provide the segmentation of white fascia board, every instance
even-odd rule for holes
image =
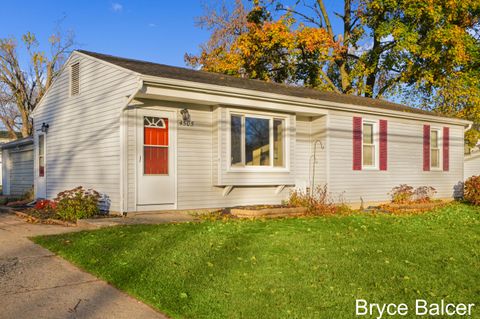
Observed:
[[[286,105],[290,105],[289,111],[294,112],[301,112],[322,114],[326,114],[325,110],[349,111],[349,112],[369,114],[440,123],[455,125],[459,125],[465,127],[473,123],[466,120],[424,114],[412,113],[369,107],[350,104],[296,97],[285,95],[252,90],[229,87],[182,80],[150,76],[141,76],[145,83],[143,94],[156,94],[156,92],[169,95],[172,97],[185,98],[194,100],[199,99],[205,102],[218,103],[222,104],[239,103],[245,107],[251,106],[244,103],[246,99],[269,102],[275,104],[283,110],[287,110]],[[225,97],[236,98],[238,100],[226,100]],[[261,106],[255,103],[255,107],[261,107]],[[299,109],[299,107],[306,107],[306,109]],[[215,96],[221,97],[220,101]],[[241,104],[238,99],[243,99]],[[187,96],[185,92],[191,93]],[[163,92],[157,89],[163,89]],[[175,91],[179,91],[175,95]]]

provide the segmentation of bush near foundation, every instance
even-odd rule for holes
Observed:
[[[307,212],[312,215],[326,215],[338,213],[343,213],[349,210],[346,205],[342,204],[336,205],[331,195],[328,191],[327,184],[322,186],[318,186],[311,191],[295,190],[291,192],[288,202],[287,201],[288,206],[297,207],[303,207],[307,208]]]
[[[73,189],[60,192],[55,200],[57,204],[56,213],[62,220],[75,222],[79,219],[88,218],[93,216],[99,213],[98,202],[99,204],[100,195],[97,191],[90,189],[85,189],[81,186],[80,186]]]
[[[389,194],[391,195],[392,199],[392,203],[399,204],[407,203],[411,202],[414,194],[414,189],[413,187],[406,184],[401,184],[401,185],[394,187]]]
[[[474,205],[480,206],[480,175],[478,176],[473,176],[469,178],[465,181],[464,188],[464,199]]]

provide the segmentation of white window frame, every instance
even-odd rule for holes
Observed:
[[[241,110],[233,109],[227,109],[227,132],[226,136],[227,140],[227,171],[232,172],[290,172],[290,138],[289,133],[290,125],[289,116],[284,114]],[[241,154],[242,163],[245,163],[245,117],[267,119],[269,120],[270,139],[269,144],[271,146],[269,150],[270,166],[248,166],[244,164],[241,166],[232,166],[231,159],[231,119],[232,115],[242,116],[242,123]],[[284,121],[284,150],[283,148],[284,163],[284,167],[274,167],[274,144],[273,123],[274,119],[280,119]]]
[[[430,151],[429,156],[430,160],[429,165],[431,171],[443,171],[443,131],[441,128],[437,127],[431,127],[430,130],[429,153]],[[437,133],[438,142],[437,140],[438,148],[438,155],[439,153],[438,167],[433,167],[432,164],[432,149],[433,149],[431,141],[432,132],[436,131]]]
[[[379,131],[379,122],[378,120],[374,120],[362,119],[362,122],[361,131],[362,129],[361,150],[362,170],[379,170],[379,146],[380,142]],[[373,134],[374,157],[374,165],[364,165],[364,158],[363,154],[364,144],[364,124],[369,124],[373,126],[373,130],[372,134]]]

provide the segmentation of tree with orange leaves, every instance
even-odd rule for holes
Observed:
[[[251,8],[247,10],[241,0],[236,0],[235,19],[216,20],[217,16],[210,14],[203,18],[210,22],[209,27],[218,35],[220,30],[229,35],[228,40],[208,50],[203,49],[199,55],[188,55],[186,60],[190,65],[211,71],[283,83],[292,83],[349,94],[378,98],[385,98],[480,122],[480,4],[479,0],[343,0],[343,12],[335,14],[344,30],[335,30],[331,22],[330,12],[322,0],[299,0],[289,7],[281,0],[253,0]]]

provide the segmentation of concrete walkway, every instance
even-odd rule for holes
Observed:
[[[167,318],[146,305],[123,293],[95,277],[82,271],[69,263],[27,239],[30,236],[76,231],[89,228],[85,226],[72,228],[52,225],[38,225],[26,223],[14,215],[0,212],[0,318],[60,318],[113,318],[117,319],[148,318]]]

